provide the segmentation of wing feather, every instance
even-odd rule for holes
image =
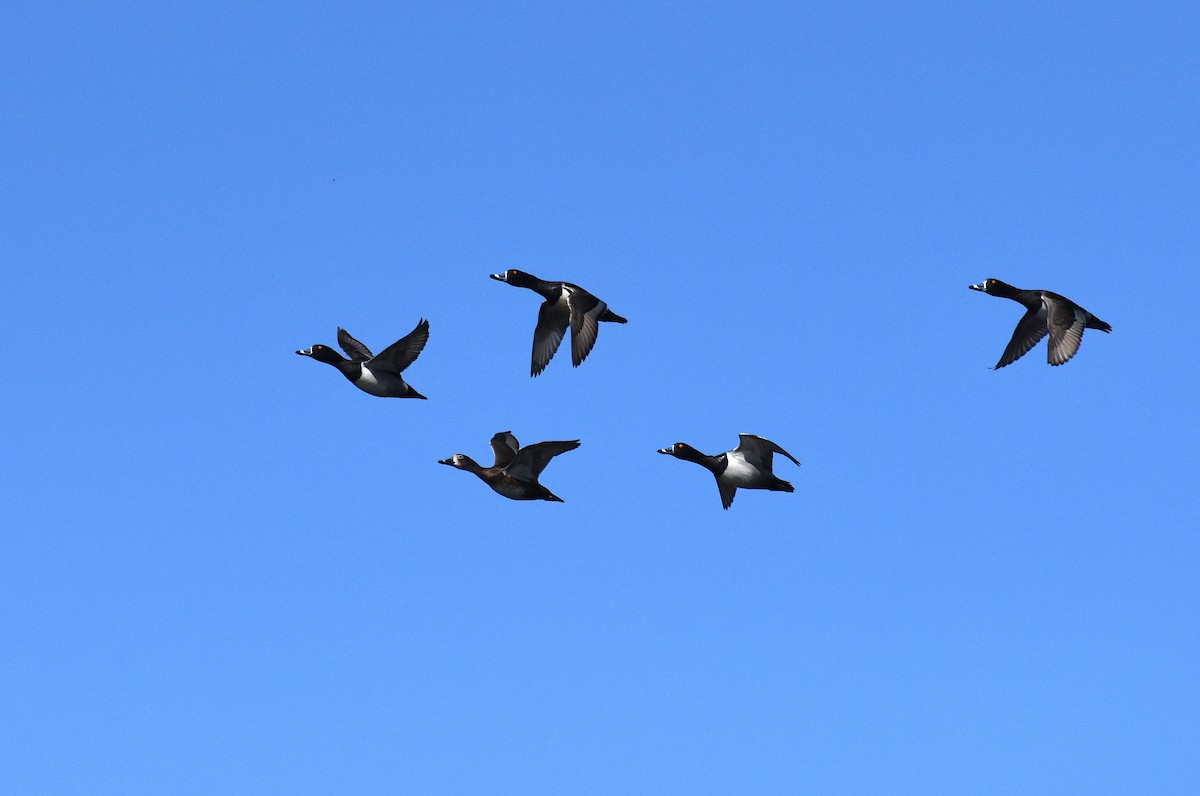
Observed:
[[[380,366],[386,370],[403,371],[416,360],[428,341],[429,333],[429,322],[422,318],[409,334],[387,347],[368,362],[369,366]]]
[[[1088,317],[1086,312],[1067,302],[1048,299],[1049,317],[1048,327],[1050,336],[1047,355],[1049,364],[1056,366],[1064,364],[1074,356],[1080,347],[1084,330]]]
[[[564,452],[577,448],[581,445],[579,440],[571,441],[550,441],[533,444],[520,449],[509,465],[505,466],[505,472],[518,480],[528,482],[536,481],[538,477],[552,458]]]
[[[531,364],[531,376],[536,376],[542,373],[557,350],[565,334],[569,321],[569,312],[557,302],[546,301],[541,305],[534,335]]]
[[[1014,362],[1035,346],[1048,332],[1044,302],[1041,308],[1028,310],[1018,323],[1011,339],[994,369],[1000,369]]]
[[[572,332],[572,365],[578,367],[587,357],[594,346],[598,337],[599,319],[607,308],[607,304],[581,288],[571,287],[568,297],[568,305],[570,309],[570,320]]]
[[[339,345],[352,361],[359,362],[363,362],[371,359],[373,355],[367,347],[343,329],[339,327],[337,333],[337,339]]]
[[[519,450],[519,443],[511,431],[503,431],[494,435],[490,443],[495,456],[493,467],[504,468],[512,462]]]
[[[739,434],[739,444],[735,451],[741,453],[747,462],[768,472],[772,472],[773,458],[773,453],[778,453],[789,459],[799,467],[800,463],[792,455],[772,441],[753,434]]]
[[[737,488],[736,486],[726,484],[718,479],[717,482],[723,509],[728,510],[732,503],[736,494]]]

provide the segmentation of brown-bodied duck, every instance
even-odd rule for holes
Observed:
[[[555,502],[565,502],[538,482],[538,477],[553,457],[580,446],[580,441],[547,441],[521,447],[510,431],[503,431],[494,435],[491,441],[494,458],[493,466],[485,468],[466,455],[459,453],[437,463],[474,473],[500,495],[515,500],[543,500]]]

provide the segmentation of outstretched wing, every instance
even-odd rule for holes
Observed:
[[[748,463],[768,472],[772,472],[773,453],[779,453],[794,462],[798,467],[800,463],[790,454],[772,441],[753,434],[739,434],[739,446],[733,451],[741,454]]]
[[[1017,360],[1037,344],[1048,332],[1047,325],[1045,303],[1040,308],[1028,310],[1018,323],[1011,339],[994,369],[1000,369]]]
[[[1080,346],[1088,314],[1068,300],[1048,297],[1043,299],[1047,308],[1049,340],[1048,345],[1048,363],[1054,366],[1063,364],[1071,359],[1077,352]]]
[[[550,441],[533,444],[520,449],[512,461],[504,470],[507,474],[520,481],[529,482],[536,481],[539,475],[553,457],[580,446],[580,440],[572,441]]]
[[[542,372],[556,352],[565,334],[570,315],[567,309],[557,302],[546,301],[540,306],[538,319],[534,334],[531,365],[531,376],[537,376]]]
[[[728,509],[731,505],[734,499],[737,490],[736,486],[731,485],[724,483],[718,478],[717,482],[723,509]]]
[[[598,335],[598,321],[607,308],[606,303],[584,290],[575,286],[568,286],[568,305],[570,309],[570,321],[572,332],[572,364],[577,367],[584,361],[594,346]]]
[[[427,343],[429,335],[429,322],[422,318],[412,332],[386,348],[370,360],[370,365],[401,372],[415,361]]]
[[[337,339],[339,345],[348,356],[351,361],[360,362],[369,360],[374,356],[366,346],[356,339],[343,329],[339,327],[337,331]]]
[[[513,461],[519,450],[519,443],[511,431],[497,432],[491,440],[491,446],[495,456],[493,467],[502,468],[507,466]]]

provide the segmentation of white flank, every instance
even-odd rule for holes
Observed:
[[[731,452],[727,454],[727,466],[721,476],[721,480],[733,486],[751,486],[761,482],[763,475],[759,470],[746,461],[741,453]]]

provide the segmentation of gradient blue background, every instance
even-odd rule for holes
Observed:
[[[14,4],[0,12],[4,336],[10,351],[4,380],[0,643],[0,791],[7,793],[1194,793],[1200,790],[1200,530],[1195,325],[1200,247],[1200,14],[1193,3],[832,5],[393,3],[283,4]],[[564,350],[536,381],[526,375],[538,297],[486,278],[509,266],[585,285],[630,322],[605,326],[585,367],[573,371]],[[1043,344],[1007,370],[992,372],[1022,308],[966,289],[986,276],[1066,294],[1114,326],[1111,336],[1088,331],[1076,360],[1049,368]],[[424,318],[431,319],[431,342],[405,375],[430,401],[376,400],[294,351],[348,330],[378,350]],[[506,428],[523,441],[582,438],[542,476],[566,504],[510,502],[436,460],[460,451],[484,460],[490,435]],[[724,513],[709,474],[653,452],[680,439],[712,453],[731,448],[742,430],[775,439],[804,463],[775,465],[797,493],[746,492]]]

